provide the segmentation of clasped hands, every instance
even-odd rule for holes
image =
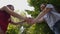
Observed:
[[[27,17],[23,20],[29,24],[34,24],[35,22],[33,18],[29,18]],[[5,6],[0,9],[2,10],[3,9],[4,10],[8,7]]]
[[[35,23],[33,18],[26,18],[25,21],[26,22],[29,24],[34,24]]]

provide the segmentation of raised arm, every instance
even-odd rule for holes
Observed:
[[[18,22],[16,23],[12,21],[11,20],[11,24],[16,25],[20,25],[24,23],[25,21]]]
[[[45,8],[37,17],[32,21],[34,22],[38,22],[39,18],[40,19],[52,9],[50,8]]]
[[[11,10],[6,6],[5,6],[1,8],[11,15],[18,18],[22,20],[25,20],[26,18],[21,16],[21,15],[18,14]]]
[[[43,16],[55,8],[54,7],[52,4],[47,4],[46,6],[41,12],[33,21],[34,22],[39,22],[37,21],[43,17]]]

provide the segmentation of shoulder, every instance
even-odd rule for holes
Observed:
[[[51,6],[53,4],[46,4]]]
[[[51,4],[47,4],[46,7],[47,8],[53,8],[55,7]]]

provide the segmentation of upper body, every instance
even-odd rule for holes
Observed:
[[[8,27],[10,15],[4,11],[0,10],[0,25],[1,29],[5,32],[7,29],[7,25]]]
[[[36,22],[45,20],[51,29],[52,29],[52,28],[59,19],[60,21],[60,14],[58,13],[57,12],[52,4],[47,4],[44,8],[43,6],[41,13],[31,22]]]
[[[59,19],[60,21],[60,14],[57,12],[52,4],[47,4],[46,8],[51,8],[51,11],[44,15],[43,17],[46,21],[50,28],[52,29],[55,24]]]
[[[19,23],[15,23],[12,21],[11,20],[11,14],[10,14],[4,10],[0,9],[0,26],[2,30],[2,32],[3,30],[5,34],[6,31],[9,23],[16,25],[21,24]],[[7,6],[10,10],[14,11],[14,7],[11,5],[7,5]]]
[[[6,11],[5,13],[5,10],[0,9],[0,25],[1,29],[5,32],[7,30],[8,24],[12,21],[8,19],[10,19],[10,13],[9,15]],[[7,7],[8,7],[12,10],[14,11],[14,7],[11,5],[7,5]]]

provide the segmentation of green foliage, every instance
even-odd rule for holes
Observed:
[[[7,34],[18,34],[19,30],[19,28],[15,25],[9,24],[7,32]]]
[[[32,11],[26,10],[30,15],[31,13],[31,16],[35,18],[40,12],[41,11]]]
[[[25,10],[35,18],[40,12],[39,13],[40,9],[40,5],[43,3],[47,3],[48,4],[49,3],[54,5],[56,9],[60,9],[60,0],[28,0],[29,5],[34,7],[35,8],[34,11]],[[40,24],[35,24],[31,26],[27,32],[27,33],[32,34],[53,34],[53,33],[45,22]]]
[[[41,24],[37,23],[35,24],[31,26],[31,25],[25,23],[22,25],[26,28],[23,33],[26,34],[54,34],[50,29],[46,23],[44,21],[43,23],[39,23]],[[60,8],[60,0],[28,0],[29,5],[34,7],[35,8],[34,11],[25,10],[35,18],[40,12],[40,7],[39,9],[40,5],[40,4],[45,3],[49,3],[53,4],[56,8]],[[20,26],[16,26],[11,24],[9,24],[7,32],[7,34],[18,34],[19,32]],[[14,20],[14,21],[19,22],[21,20],[16,19],[18,18],[12,17]],[[25,17],[26,17],[25,13],[23,14],[22,12],[21,15]],[[19,11],[20,10],[17,11],[18,13]],[[20,14],[20,13],[19,13],[19,14]]]
[[[29,33],[30,34],[54,34],[50,32],[53,32],[48,28],[46,27],[48,27],[46,23],[42,23],[40,24],[38,23],[33,25],[28,29],[27,34]]]
[[[22,25],[23,24],[17,25],[9,24],[7,30],[7,34],[19,34],[20,32],[20,28]],[[23,21],[15,17],[11,16],[11,20],[16,23],[19,22]],[[16,10],[16,14],[17,13],[23,16],[24,17],[26,17],[26,13],[24,12],[19,12],[19,10]],[[28,25],[24,23],[23,27],[24,25],[24,27],[28,26]]]
[[[31,7],[32,5],[35,9],[35,11],[39,11],[40,9],[39,10],[40,4],[45,3],[49,3],[54,5],[55,6],[57,7],[55,8],[60,8],[60,0],[29,0],[28,2]]]

